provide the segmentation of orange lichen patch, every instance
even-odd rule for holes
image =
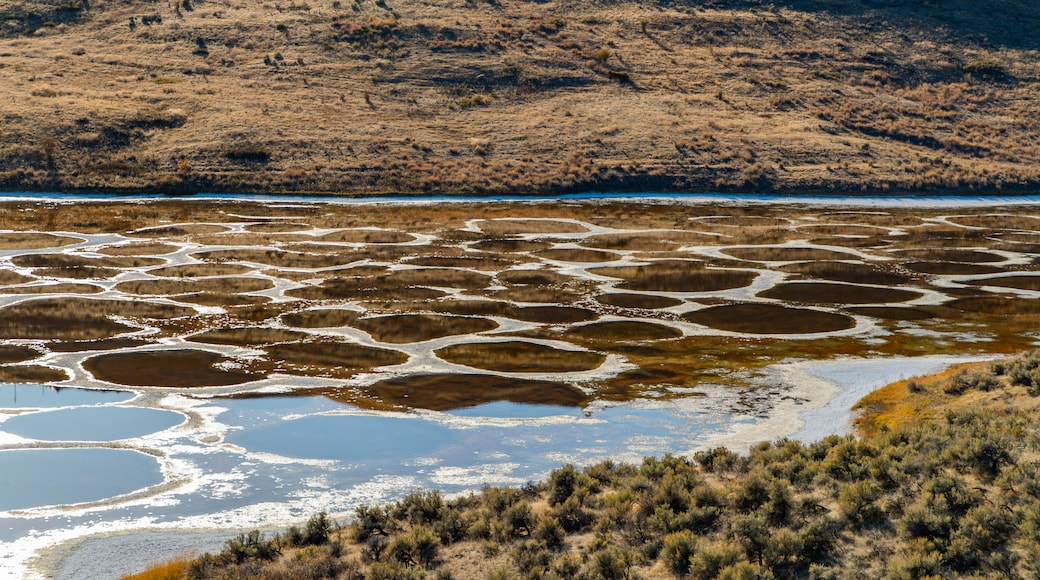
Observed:
[[[34,359],[41,356],[41,352],[33,348],[25,346],[18,345],[0,344],[0,364],[6,364],[22,362]]]
[[[345,255],[333,254],[318,254],[277,250],[251,249],[236,249],[232,250],[218,250],[196,253],[191,256],[201,260],[216,262],[240,262],[261,264],[281,268],[316,269],[347,265],[360,259],[349,252]]]
[[[7,287],[3,289],[1,293],[5,295],[31,295],[54,294],[91,294],[98,293],[105,290],[101,287],[89,284],[65,283],[55,283],[53,284],[37,284],[26,286]]]
[[[923,293],[902,289],[823,282],[794,282],[778,284],[769,289],[759,293],[758,296],[773,299],[810,304],[870,304],[904,302],[920,298]]]
[[[15,383],[45,383],[58,382],[68,380],[68,375],[64,370],[40,365],[5,365],[0,367],[0,382]]]
[[[51,352],[60,353],[96,351],[127,349],[152,344],[152,341],[134,338],[112,338],[107,339],[67,342],[56,342],[48,343],[47,347]]]
[[[54,248],[77,243],[82,242],[84,239],[44,233],[0,233],[0,249],[5,250],[18,250],[33,249]]]
[[[5,339],[82,340],[93,340],[107,338],[137,329],[110,319],[113,315],[122,317],[153,319],[195,315],[194,309],[162,304],[155,304],[143,301],[92,300],[83,298],[42,298],[18,303],[0,310],[0,325]]]
[[[265,348],[274,369],[284,372],[312,376],[324,376],[336,378],[347,378],[361,372],[378,367],[402,364],[408,360],[408,356],[400,351],[371,347],[345,342],[309,342],[305,343],[279,344]]]
[[[311,226],[307,224],[303,223],[276,221],[265,222],[246,224],[243,229],[250,232],[261,233],[271,233],[294,232],[310,230]]]
[[[586,404],[587,398],[579,389],[564,383],[479,374],[452,374],[416,375],[392,378],[355,390],[329,390],[321,393],[331,399],[363,407],[381,410],[424,409],[438,411],[446,411],[502,401],[524,404],[578,407]]]
[[[1007,316],[1040,314],[1040,299],[1029,299],[1018,297],[989,296],[985,297],[975,297],[963,298],[944,303],[943,306],[962,311],[990,315]]]
[[[968,275],[991,274],[1004,272],[1004,269],[999,267],[985,264],[962,263],[948,262],[911,262],[904,264],[905,268],[912,271],[926,274],[941,275]]]
[[[210,330],[186,338],[190,341],[211,344],[219,344],[241,346],[264,346],[282,343],[305,341],[310,338],[309,334],[301,332],[275,328],[263,327],[239,327]]]
[[[496,220],[482,220],[477,223],[478,227],[486,234],[501,236],[524,234],[554,234],[585,233],[589,231],[586,227],[576,223],[550,220],[515,219],[500,219]]]
[[[1031,230],[1040,232],[1040,218],[1029,216],[1009,214],[988,214],[984,215],[975,215],[957,216],[948,218],[949,222],[960,225],[978,228],[984,228],[1006,230]]]
[[[733,332],[760,334],[805,334],[837,331],[855,327],[855,322],[852,318],[840,314],[809,309],[793,308],[772,304],[743,303],[710,307],[684,314],[683,318],[691,322],[716,329]]]
[[[439,349],[434,353],[439,357],[453,363],[480,369],[501,372],[530,372],[549,373],[585,371],[595,369],[604,363],[606,357],[596,352],[563,350],[539,344],[519,341],[459,344]]]
[[[506,284],[544,286],[563,285],[576,279],[574,277],[562,274],[551,270],[543,269],[539,270],[508,270],[497,273],[496,277],[499,281]]]
[[[327,328],[348,326],[353,324],[363,313],[358,311],[343,309],[311,309],[282,315],[281,320],[289,326],[300,328]]]
[[[614,261],[622,257],[618,254],[594,250],[571,248],[557,248],[535,252],[534,255],[543,259],[556,261],[580,263],[598,263]]]
[[[1004,262],[1006,257],[994,253],[971,249],[949,248],[930,248],[928,249],[921,249],[901,250],[892,252],[897,255],[923,261],[956,262],[978,264]]]
[[[234,277],[229,278],[181,279],[173,280],[169,279],[141,280],[120,283],[115,286],[116,290],[130,294],[143,295],[160,295],[206,293],[220,294],[257,292],[274,288],[274,283],[267,278]]]
[[[235,385],[266,378],[265,374],[226,369],[233,361],[217,353],[190,349],[132,352],[121,352],[96,356],[83,361],[83,367],[99,380],[117,384],[132,386],[180,387],[195,387]]]
[[[803,262],[783,265],[776,269],[785,272],[795,274],[800,274],[806,277],[862,284],[887,285],[899,285],[908,283],[912,281],[911,276],[900,273],[884,270],[882,265],[851,262],[821,261],[823,262]]]
[[[485,293],[485,295],[493,299],[523,303],[562,304],[571,304],[583,299],[583,295],[570,290],[552,287],[546,287],[530,285],[517,286]]]
[[[185,264],[165,267],[148,270],[149,274],[156,276],[174,278],[185,278],[231,276],[236,276],[252,272],[254,269],[246,265],[223,263],[200,263],[196,264]]]
[[[502,302],[490,300],[449,300],[432,303],[428,306],[432,311],[468,316],[497,316],[521,321],[545,324],[567,324],[592,320],[598,316],[595,312],[584,308],[565,306],[518,306]]]
[[[744,287],[750,284],[756,277],[757,273],[745,270],[735,270],[712,268],[706,268],[703,262],[690,260],[666,260],[643,266],[609,267],[591,269],[589,273],[624,279],[624,283],[615,286],[619,289],[649,292],[709,292]]]
[[[182,238],[199,235],[209,234],[213,234],[230,231],[230,228],[224,226],[213,224],[181,224],[179,225],[168,225],[143,228],[131,231],[128,235],[137,237],[160,238]]]
[[[754,246],[748,247],[727,248],[722,250],[723,253],[743,260],[765,262],[794,262],[828,260],[858,260],[859,256],[854,254],[819,248],[797,247],[781,247]]]
[[[595,297],[597,301],[604,304],[623,308],[640,309],[660,309],[673,307],[684,303],[685,301],[675,298],[650,294],[622,293],[609,293],[599,295]]]
[[[553,246],[550,242],[518,239],[487,239],[473,243],[472,247],[479,250],[492,252],[511,253],[522,253],[533,252],[547,249]]]
[[[142,243],[132,243],[100,248],[97,253],[110,256],[145,256],[166,255],[182,249],[178,246],[159,242],[144,242]]]
[[[411,242],[417,240],[414,235],[399,231],[389,230],[354,229],[334,232],[321,236],[316,239],[325,242],[348,243],[363,244],[401,244]]]
[[[959,283],[977,286],[988,286],[1018,289],[1036,291],[1040,291],[1040,276],[1036,275],[1023,275],[1021,276],[1010,276],[958,281]]]
[[[868,316],[885,320],[906,321],[914,321],[931,319],[935,317],[935,314],[923,308],[913,307],[889,307],[882,306],[878,307],[855,307],[849,309],[850,313]]]
[[[80,255],[62,254],[26,254],[17,256],[12,259],[13,264],[20,267],[39,268],[64,268],[68,269],[85,267],[118,269],[125,268],[135,268],[160,265],[166,263],[164,259],[152,257],[129,256],[93,258]]]
[[[600,341],[623,342],[660,340],[677,338],[684,335],[681,330],[665,325],[641,321],[605,321],[572,327],[565,332],[564,336],[590,341]]]
[[[244,294],[230,294],[214,292],[199,292],[186,294],[169,296],[172,299],[180,302],[204,306],[227,307],[234,306],[243,306],[265,304],[271,301],[270,297]]]
[[[935,413],[948,408],[952,397],[942,393],[941,385],[948,382],[959,373],[967,371],[983,371],[989,363],[981,362],[954,365],[940,373],[926,377],[920,377],[903,380],[890,384],[867,395],[854,405],[853,409],[859,413],[853,424],[863,437],[876,436],[882,430],[896,429],[909,423],[933,417]]]
[[[0,286],[12,285],[17,284],[21,284],[33,281],[33,277],[26,276],[13,271],[0,269]]]
[[[386,343],[412,343],[448,336],[485,332],[499,327],[498,323],[485,318],[458,316],[449,316],[429,314],[408,314],[363,318],[358,320],[352,325],[369,334],[378,341]]]
[[[459,268],[493,272],[509,268],[517,264],[520,260],[512,258],[507,258],[491,255],[477,255],[472,254],[461,256],[425,256],[405,259],[404,264],[437,268]]]

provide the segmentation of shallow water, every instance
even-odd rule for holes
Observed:
[[[41,506],[96,501],[161,483],[163,478],[156,458],[132,450],[87,448],[83,449],[31,449],[0,451],[0,510],[15,510]]]
[[[0,430],[29,439],[48,441],[113,441],[140,437],[167,429],[183,422],[184,416],[171,411],[143,408],[103,406],[99,407],[81,407],[51,411],[43,411],[19,415],[0,423]]]
[[[0,384],[0,409],[16,409],[33,408],[37,409],[124,402],[131,399],[136,395],[125,391],[103,390],[92,390],[76,388],[58,388],[44,385],[22,384]]]

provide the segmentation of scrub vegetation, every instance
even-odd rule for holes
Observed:
[[[158,576],[171,562],[133,578],[577,578],[600,579],[659,578],[1031,578],[1040,573],[1040,418],[1040,350],[1004,362],[965,365],[936,376],[899,382],[873,393],[858,404],[860,437],[830,437],[807,444],[785,439],[755,445],[743,456],[721,447],[687,456],[646,457],[640,465],[605,462],[580,470],[569,464],[553,471],[544,482],[513,488],[487,488],[473,495],[449,499],[436,491],[418,491],[386,506],[361,506],[340,526],[321,512],[304,525],[278,534],[246,533],[229,540],[222,552],[180,562],[169,576]]]
[[[1040,149],[1037,145],[1040,16],[1031,0],[880,2],[873,0],[484,1],[400,0],[295,0],[288,2],[233,2],[226,0],[26,0],[0,4],[0,189],[196,192],[200,191],[377,193],[388,192],[528,193],[578,190],[819,191],[1033,191],[1040,182]]]

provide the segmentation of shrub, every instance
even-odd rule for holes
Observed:
[[[696,544],[696,537],[688,529],[665,536],[660,558],[668,570],[677,577],[683,578],[690,573],[691,559],[695,552]]]

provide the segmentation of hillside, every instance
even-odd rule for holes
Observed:
[[[260,2],[218,0],[29,0],[0,5],[0,188],[8,190],[396,192],[557,192],[577,190],[645,190],[830,192],[1025,191],[1040,186],[1040,99],[1040,15],[1027,0],[947,1],[819,0],[739,1],[299,0]]]
[[[418,491],[390,506],[360,506],[348,526],[339,529],[324,513],[313,517],[306,526],[271,536],[255,532],[230,539],[223,551],[190,561],[178,560],[128,579],[167,578],[328,578],[367,579],[453,578],[538,579],[775,578],[859,579],[876,578],[1033,578],[1040,570],[1040,480],[1037,468],[1040,353],[1031,352],[1010,361],[961,367],[933,377],[902,381],[881,389],[859,403],[861,438],[833,436],[807,444],[785,439],[755,445],[745,457],[721,448],[686,457],[646,458],[640,466],[606,462],[580,471],[569,465],[554,471],[546,482],[517,489],[489,488],[472,496],[448,500],[436,492]]]

